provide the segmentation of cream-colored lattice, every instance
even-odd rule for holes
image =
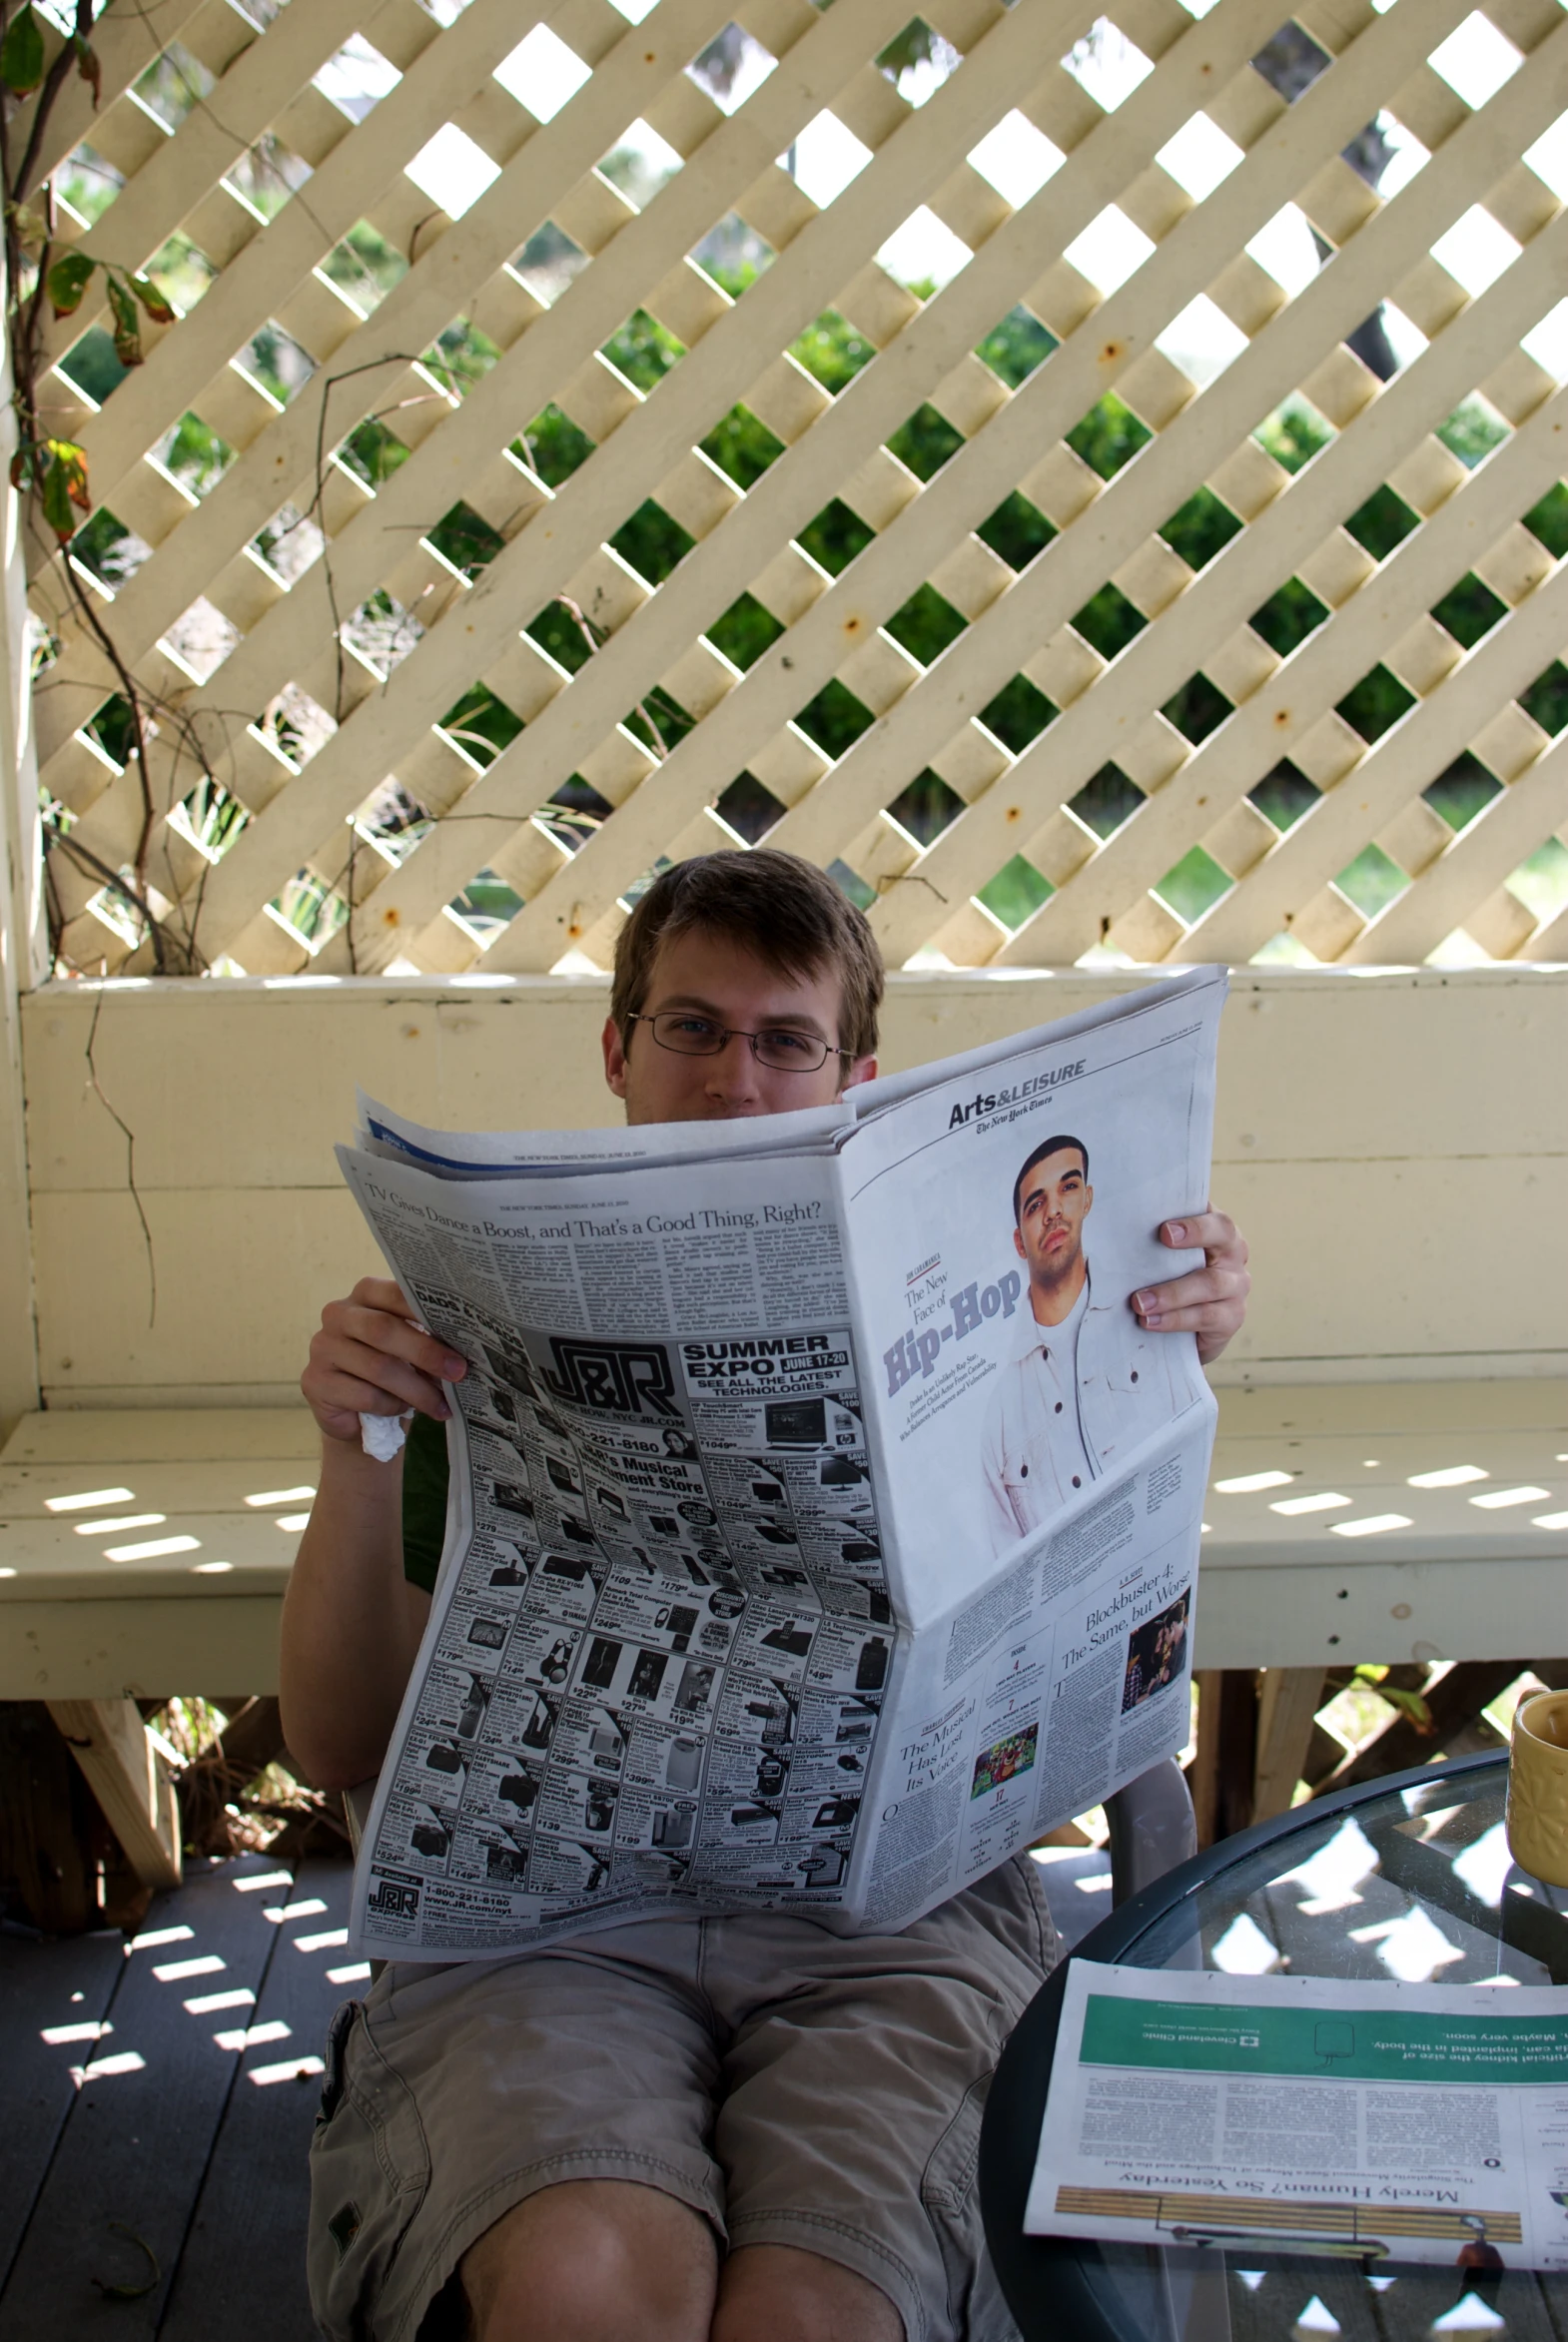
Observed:
[[[62,209],[62,232],[122,266],[143,266],[178,231],[211,265],[212,283],[99,409],[52,374],[50,421],[87,445],[94,489],[144,555],[113,589],[78,571],[159,711],[144,783],[84,730],[116,683],[42,547],[32,593],[60,651],[36,692],[41,777],[81,853],[50,857],[68,965],[154,965],[102,871],[142,871],[171,932],[195,937],[196,963],[263,973],[606,965],[630,893],[655,864],[735,842],[720,802],[740,773],[777,816],[766,841],[811,856],[866,900],[890,963],[1057,965],[1108,949],[1139,961],[1295,956],[1330,962],[1563,956],[1568,916],[1527,883],[1568,836],[1568,751],[1520,703],[1568,641],[1568,572],[1524,520],[1562,479],[1568,403],[1550,330],[1568,259],[1552,129],[1568,105],[1568,24],[1558,0],[1304,0],[1292,38],[1318,68],[1293,99],[1251,61],[1281,31],[1281,0],[1120,0],[1097,29],[1094,0],[920,0],[948,72],[901,83],[875,62],[909,23],[910,0],[663,0],[636,25],[606,0],[564,0],[545,21],[525,0],[293,0],[261,25],[229,0],[113,0],[99,28],[103,110],[74,82],[39,161],[61,187],[81,140],[125,182],[91,230]],[[403,169],[449,124],[499,167],[486,193],[452,220]],[[591,71],[546,122],[494,76],[537,22]],[[790,148],[825,109],[862,144],[865,167],[820,211],[790,173]],[[923,206],[971,256],[924,302],[876,257]],[[1020,115],[1059,167],[1015,210],[970,156]],[[1153,435],[1108,481],[1066,442],[1112,390]],[[1233,354],[1201,390],[1157,343],[1202,297],[1232,330]],[[695,541],[656,586],[608,543],[649,496]],[[1113,205],[1144,241],[1142,265],[1106,293],[1063,256]],[[832,308],[876,353],[835,397],[790,350]],[[744,493],[699,443],[740,402],[784,449]],[[1323,265],[1292,296],[1246,248],[1291,204],[1312,224]],[[685,351],[645,395],[599,354],[639,308]],[[774,66],[734,112],[689,66],[736,23]],[[641,209],[595,168],[640,121],[680,162]],[[516,450],[532,418],[553,404],[595,444],[553,493]],[[976,348],[1020,304],[1057,339],[1054,352],[1011,390]],[[1196,575],[1159,531],[1204,486],[1240,525]],[[926,580],[965,624],[927,669],[884,628]],[[1016,490],[1055,526],[1054,540],[1017,573],[975,531]],[[733,302],[690,255],[727,220],[777,256]],[[1342,152],[1374,117],[1427,160],[1387,201]],[[362,221],[410,265],[378,306],[328,261]],[[795,720],[835,678],[876,719],[834,763]],[[748,591],[784,630],[743,675],[705,634]],[[1283,661],[1247,621],[1292,578],[1327,612]],[[886,442],[927,401],[963,441],[924,485]],[[1020,674],[1059,711],[1016,756],[981,712]],[[235,452],[204,494],[159,452],[189,410]],[[386,93],[356,125],[323,70],[351,40],[387,62]],[[874,533],[836,578],[797,540],[835,496]],[[493,758],[440,721],[480,683],[524,726]],[[1109,580],[1145,623],[1109,664],[1072,623]],[[1370,745],[1336,707],[1380,665],[1412,702]],[[1407,321],[1401,370],[1382,383],[1345,344],[1384,301]],[[1259,427],[1295,398],[1323,420],[1327,443],[1292,474]],[[570,675],[525,629],[564,596],[598,646]],[[1431,612],[1462,579],[1480,578],[1502,612],[1466,649]],[[941,776],[954,818],[923,847],[889,810],[923,772]],[[484,564],[458,569],[426,536],[459,499],[494,532]],[[409,449],[378,486],[335,451],[373,413]],[[1491,799],[1458,831],[1423,794],[1467,752]],[[482,378],[458,387],[431,351],[460,318],[500,351]],[[1344,526],[1387,483],[1409,529],[1379,563]],[[1472,296],[1432,251],[1461,222],[1473,249],[1518,253]],[[300,358],[287,404],[256,379],[253,339],[278,327]],[[1111,46],[1153,67],[1107,111],[1083,62]],[[578,248],[569,284],[512,265],[547,222]],[[1195,743],[1162,710],[1200,673],[1222,715]],[[1465,23],[1497,86],[1458,95],[1442,47]],[[1134,811],[1109,833],[1072,803],[1110,765]],[[1198,201],[1178,160],[1195,124],[1232,164]],[[1467,464],[1438,431],[1479,398],[1498,443]],[[1251,797],[1284,760],[1310,811],[1283,829]],[[634,714],[659,689],[695,721],[670,750]],[[1371,917],[1337,881],[1374,847],[1387,904]],[[1023,856],[1035,891],[1005,920],[979,899]],[[187,95],[173,132],[146,101],[159,57]],[[596,793],[597,827],[550,806],[573,776]],[[96,318],[91,298],[51,347],[65,366]],[[468,916],[466,889],[481,871],[502,915]],[[1171,881],[1184,859],[1207,885],[1206,908]]]

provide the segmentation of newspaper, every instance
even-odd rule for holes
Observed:
[[[1026,2231],[1165,2244],[1210,2244],[1443,2264],[1469,2271],[1568,2268],[1568,1997],[1560,1988],[1520,1987],[1498,1994],[1470,1987],[1132,1969],[1074,1960],[1068,1972],[1043,2134],[1025,2218]]]
[[[1190,1335],[1146,1332],[1128,1296],[1199,1260],[1157,1241],[1159,1223],[1206,1203],[1221,971],[1200,969],[1083,1016],[785,1117],[580,1134],[442,1135],[362,1099],[360,1143],[339,1161],[418,1319],[470,1363],[453,1386],[447,1531],[429,1623],[382,1774],[356,1877],[354,1941],[380,1956],[475,1958],[636,1918],[785,1908],[842,1931],[900,1928],[1186,1742],[1194,1576],[1214,1411]],[[1087,1158],[1077,1208],[1087,1277],[1067,1323],[1042,1326],[1014,1189],[1027,1157],[1060,1138],[1039,1181]],[[1048,1212],[1029,1241],[1066,1241]]]

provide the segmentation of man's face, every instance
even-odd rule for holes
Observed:
[[[1033,1166],[1023,1180],[1014,1239],[1019,1254],[1029,1265],[1032,1281],[1055,1286],[1074,1271],[1083,1258],[1082,1224],[1093,1203],[1093,1189],[1087,1183],[1082,1157],[1076,1149],[1063,1149]]]
[[[695,929],[659,946],[640,1017],[668,1011],[686,1012],[727,1030],[731,1036],[717,1055],[689,1057],[658,1045],[647,1022],[632,1023],[626,1047],[611,1020],[603,1033],[605,1076],[611,1091],[624,1102],[628,1124],[755,1116],[832,1103],[846,1087],[873,1077],[877,1068],[872,1057],[849,1062],[837,1054],[842,979],[831,969],[804,979],[782,975],[723,937]],[[829,1044],[829,1056],[817,1072],[780,1071],[761,1064],[744,1035],[772,1029],[805,1036]]]

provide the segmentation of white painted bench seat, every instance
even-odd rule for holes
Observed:
[[[1559,1656],[1568,1646],[1568,1390],[1563,1382],[1526,1380],[1289,1386],[1222,1390],[1198,1616],[1196,1659],[1201,1667],[1309,1667],[1334,1661]],[[300,1409],[57,1410],[25,1417],[0,1457],[0,1698],[63,1699],[276,1691],[279,1605],[299,1537],[297,1522],[317,1475],[318,1440],[310,1415]],[[1487,1476],[1455,1487],[1412,1488],[1411,1477],[1464,1465]],[[1327,1511],[1284,1516],[1275,1505],[1319,1493],[1349,1500]],[[80,1510],[51,1510],[52,1500],[124,1488],[126,1498]],[[1341,1528],[1392,1513],[1410,1525],[1347,1538]],[[187,1538],[192,1544],[112,1562],[108,1550]],[[166,1516],[142,1527],[78,1535],[94,1524],[147,1513]],[[1289,1480],[1227,1493],[1217,1483],[1271,1472]],[[1545,1491],[1497,1509],[1472,1500],[1517,1489]]]

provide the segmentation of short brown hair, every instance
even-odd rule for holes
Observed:
[[[839,1046],[856,1059],[871,1055],[877,1047],[877,1014],[885,986],[881,955],[865,917],[813,863],[783,851],[759,848],[716,852],[681,862],[662,873],[642,895],[616,944],[610,1014],[625,1044],[631,1017],[642,1009],[659,945],[697,929],[720,935],[779,973],[800,980],[834,969],[841,979]]]

